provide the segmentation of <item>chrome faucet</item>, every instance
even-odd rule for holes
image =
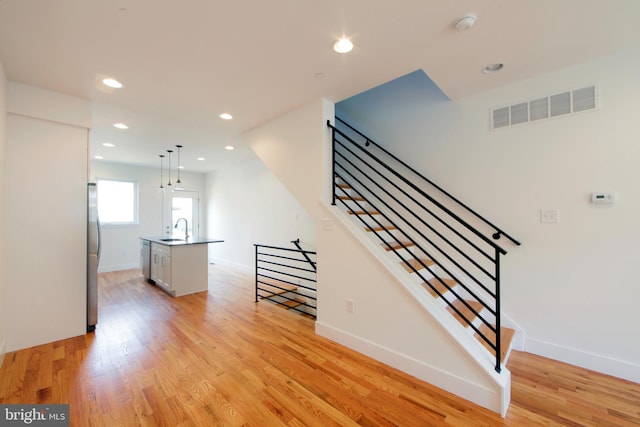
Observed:
[[[183,220],[185,223],[185,240],[188,240],[189,237],[188,232],[188,222],[186,218],[179,218],[176,222],[174,226],[175,229],[177,229],[180,221]]]

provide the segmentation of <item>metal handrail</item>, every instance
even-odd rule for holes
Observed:
[[[316,264],[316,263],[311,260],[307,252],[303,250],[303,249],[300,244],[300,240],[298,237],[298,239],[291,241],[301,252],[301,253],[312,267],[314,271],[317,271]]]
[[[477,229],[423,190],[395,169],[327,121],[327,125],[332,131],[333,156],[332,169],[333,180],[337,178],[349,188],[357,188],[358,197],[354,197],[334,181],[333,190],[333,205],[338,200],[352,213],[358,212],[357,218],[380,239],[383,244],[404,262],[467,324],[495,353],[497,373],[501,371],[500,306],[500,268],[499,257],[507,252]],[[437,185],[342,120],[336,117],[339,121],[364,138],[366,147],[372,144],[400,165],[424,181],[495,231],[492,237],[496,240],[503,235],[516,245],[520,243]],[[409,252],[407,246],[376,219],[373,214],[380,216],[410,245],[435,262],[444,274],[456,282],[475,301],[481,304],[480,312],[485,308],[493,320],[488,320],[475,309],[428,265],[423,262],[418,255]],[[377,207],[377,203],[383,204],[387,211],[409,228],[432,248],[454,265],[458,272],[471,281],[486,293],[486,297],[480,297],[426,249],[387,215]],[[463,306],[483,323],[495,337],[495,344],[430,282],[421,271],[408,261],[407,257],[420,264],[422,268],[443,285]],[[481,240],[495,250],[493,256],[486,252],[442,218],[401,187],[400,183],[408,187]],[[436,220],[457,238],[458,245],[442,234],[388,190],[387,186],[414,206],[422,209]],[[438,238],[439,245],[428,237],[401,213],[395,210],[399,208],[407,213]],[[454,259],[442,248],[442,244],[454,249],[477,273],[472,273]],[[491,273],[476,261],[469,251],[473,251],[487,258],[493,265],[495,272]],[[367,216],[377,225],[377,231],[360,216]],[[366,155],[367,160],[347,146],[347,142]],[[491,281],[493,290],[485,287],[484,280]],[[482,281],[475,276],[480,272],[485,277]],[[367,212],[364,202],[375,212]],[[394,177],[393,181],[382,171],[386,171]],[[459,248],[460,244],[469,245],[466,250]],[[385,231],[389,240],[380,235]],[[392,207],[387,201],[392,201],[397,208]],[[343,195],[335,194],[338,188]],[[358,176],[366,180],[370,185],[362,181]],[[379,166],[374,166],[367,159],[372,161]],[[485,300],[490,298],[492,302],[488,304]]]

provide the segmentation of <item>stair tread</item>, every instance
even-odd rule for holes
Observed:
[[[394,250],[399,250],[404,249],[402,245],[407,248],[415,245],[411,242],[387,242],[387,244],[384,243],[382,244],[385,250],[389,251]]]
[[[341,196],[336,196],[338,199],[348,201],[353,201],[364,202],[365,200],[365,199],[359,196],[353,196],[339,195]]]
[[[379,212],[377,211],[355,211],[351,210],[347,212],[352,215],[379,215]]]
[[[296,299],[292,299],[294,300],[288,300],[279,304],[280,305],[284,307],[282,308],[291,308],[296,307],[303,304],[303,301]]]
[[[500,327],[501,348],[501,352],[500,359],[501,363],[503,363],[513,340],[515,333],[515,329],[504,327]],[[485,335],[495,346],[495,333],[487,325],[483,323],[479,328],[483,335]],[[482,339],[478,333],[473,334],[483,346],[488,350],[493,353],[494,350],[491,347],[484,339]]]
[[[438,298],[439,296],[437,292],[432,288],[436,288],[441,295],[443,295],[449,290],[456,286],[458,284],[455,280],[448,278],[440,278],[440,280],[437,278],[433,278],[428,280],[428,284],[423,282],[423,286],[430,292],[433,297]],[[430,283],[433,286],[429,286]],[[441,283],[444,282],[445,284]]]
[[[396,227],[390,225],[388,226],[377,226],[373,227],[369,226],[365,228],[365,231],[370,232],[379,232],[387,230],[387,231],[391,231],[396,230]]]
[[[417,259],[413,258],[402,262],[401,264],[407,272],[412,273],[416,270],[420,270],[425,268],[423,264],[430,267],[436,264],[433,260],[425,258]]]
[[[472,312],[462,301],[458,299],[452,303],[455,308],[462,313],[463,317],[455,311],[454,311],[452,307],[448,306],[447,309],[463,326],[467,327],[469,323],[473,322],[477,316],[477,315]],[[476,312],[480,312],[483,306],[480,302],[476,301],[466,301],[468,305],[472,307]]]

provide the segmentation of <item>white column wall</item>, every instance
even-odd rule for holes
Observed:
[[[83,334],[86,330],[86,263],[88,136],[91,113],[89,101],[19,84],[9,83],[8,98],[6,169],[7,190],[6,231],[6,284],[5,291],[6,351],[12,351]]]

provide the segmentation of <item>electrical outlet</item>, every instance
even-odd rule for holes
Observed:
[[[353,313],[354,311],[354,304],[353,300],[347,298],[345,307],[347,312],[349,313]]]
[[[540,222],[545,223],[559,223],[559,211],[558,209],[554,209],[552,210],[540,210]]]

